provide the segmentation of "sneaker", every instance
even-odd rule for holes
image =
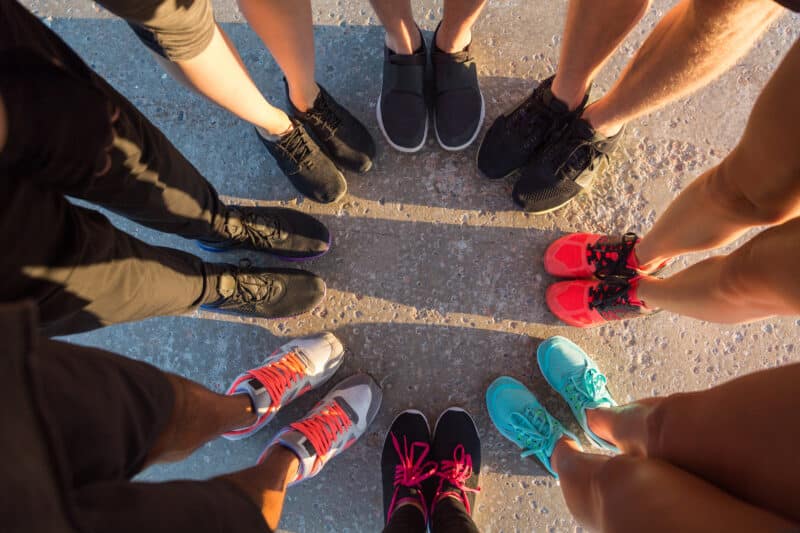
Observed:
[[[551,416],[539,402],[530,390],[518,381],[510,377],[504,376],[495,380],[488,389],[486,395],[487,406],[491,420],[502,435],[514,443],[523,450],[521,457],[535,456],[548,471],[558,480],[558,475],[552,468],[550,459],[558,441],[563,437],[573,440],[580,446],[578,438],[572,433],[566,430],[558,420]]]
[[[220,298],[200,306],[204,309],[225,313],[267,318],[284,318],[301,314],[310,311],[321,302],[325,295],[326,287],[322,279],[307,271],[296,269],[284,269],[262,268],[246,266],[238,268],[232,265],[214,265],[213,269],[222,269],[217,278],[217,292]]]
[[[324,224],[312,216],[293,209],[273,207],[230,206],[226,208],[224,230],[225,239],[216,240],[198,240],[199,246],[207,251],[218,252],[239,249],[262,251],[288,261],[301,261],[320,257],[329,251],[332,237]]]
[[[486,133],[480,146],[477,158],[478,169],[489,179],[498,179],[506,177],[526,165],[537,150],[550,136],[560,131],[585,109],[589,94],[588,90],[582,102],[575,111],[570,111],[565,103],[554,96],[551,91],[554,75],[539,84],[530,95],[510,111],[498,117]]]
[[[607,379],[592,360],[581,348],[571,341],[561,336],[554,336],[541,343],[537,350],[537,361],[540,369],[547,382],[567,402],[579,424],[592,443],[601,448],[618,453],[618,448],[595,434],[587,424],[586,409],[617,406],[617,402],[612,397],[606,388]]]
[[[320,386],[334,375],[343,362],[344,348],[341,342],[330,332],[295,339],[285,344],[272,353],[260,367],[249,370],[237,377],[227,391],[226,395],[249,394],[257,419],[252,425],[223,434],[228,440],[239,440],[253,435],[271,421],[277,411],[306,392]]]
[[[300,464],[297,475],[292,484],[317,475],[331,459],[348,448],[363,435],[378,413],[382,397],[381,389],[369,375],[357,374],[347,378],[338,384],[300,421],[293,423],[279,431],[258,459],[259,464],[263,461],[269,448],[274,445],[281,445],[293,451],[298,457]]]
[[[479,434],[471,416],[461,408],[451,407],[441,414],[434,427],[433,444],[433,458],[439,465],[436,475],[440,480],[432,501],[431,514],[435,514],[437,504],[446,498],[454,497],[464,504],[467,514],[471,514],[475,501],[476,494],[481,490],[478,485],[481,463],[481,446]]]
[[[639,240],[635,233],[627,233],[621,236],[609,236],[586,233],[575,233],[558,238],[546,250],[544,256],[544,268],[550,275],[566,278],[588,278],[594,276],[600,278],[613,276],[629,279],[645,273],[640,266],[634,249]],[[664,267],[665,263],[650,274],[654,275]]]
[[[300,122],[293,120],[293,129],[275,141],[265,139],[257,129],[257,136],[275,159],[279,167],[298,191],[305,196],[321,203],[330,203],[335,202],[342,198],[347,190],[347,184],[343,175],[329,158],[321,149]]]
[[[420,506],[426,521],[429,515],[425,488],[426,482],[436,474],[438,463],[429,456],[431,445],[430,429],[426,417],[420,411],[408,410],[399,414],[392,423],[384,443],[381,459],[381,468],[385,524],[388,524],[395,510],[406,503],[415,503]]]
[[[396,150],[406,153],[417,153],[426,143],[428,128],[428,110],[425,95],[425,73],[427,65],[427,51],[422,33],[420,31],[421,45],[412,55],[397,54],[384,45],[384,56],[382,86],[376,107],[377,122],[388,143]]]
[[[602,172],[623,134],[624,129],[614,136],[607,138],[600,135],[584,120],[578,119],[573,121],[556,137],[545,145],[520,172],[520,178],[513,190],[512,195],[515,202],[527,212],[541,214],[553,211],[565,205],[582,191],[590,185],[595,175]]]
[[[319,94],[314,102],[313,107],[305,112],[299,111],[292,103],[288,95],[288,85],[286,85],[286,98],[293,117],[306,126],[307,130],[311,132],[333,161],[346,169],[360,173],[364,173],[370,170],[376,153],[376,148],[374,140],[363,124],[359,121],[346,109],[336,102],[333,98],[319,83]]]
[[[431,60],[433,68],[434,118],[434,129],[438,142],[443,149],[450,151],[458,151],[467,148],[476,138],[483,123],[485,112],[484,100],[479,87],[476,61],[470,52],[471,43],[461,51],[454,53],[444,52],[437,47],[436,41],[438,26],[431,47]]]
[[[639,317],[653,313],[637,295],[638,283],[643,276],[638,276],[631,279],[616,277],[605,278],[601,280],[575,280],[558,282],[549,286],[546,292],[546,302],[552,313],[562,321],[569,325],[579,327],[589,327],[603,324],[608,321]]]

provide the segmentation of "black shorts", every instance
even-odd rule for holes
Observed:
[[[18,409],[0,411],[4,438],[15,436],[16,442],[7,441],[0,448],[18,458],[44,441],[46,451],[39,467],[55,473],[61,504],[43,505],[41,488],[48,483],[20,461],[21,472],[10,456],[6,455],[0,476],[0,515],[4,531],[16,531],[15,525],[27,524],[26,531],[53,531],[36,526],[35,509],[63,507],[73,529],[83,533],[238,532],[269,532],[258,506],[234,485],[224,480],[145,483],[130,481],[144,466],[150,450],[171,416],[174,400],[173,388],[165,373],[150,365],[101,350],[35,337],[32,323],[34,306],[4,305],[0,307],[0,331],[5,339],[22,339],[0,356],[4,365],[17,358],[24,373],[24,378],[14,377],[14,371],[0,374],[0,404],[11,400],[20,405],[19,395],[27,396],[35,416],[22,419]],[[29,428],[41,432],[34,442],[26,442],[34,433]],[[17,397],[4,398],[16,390]],[[18,449],[5,450],[8,445]]]

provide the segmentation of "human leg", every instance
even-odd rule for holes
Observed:
[[[597,131],[606,137],[616,134],[625,123],[679,98],[703,86],[719,75],[747,52],[758,37],[783,11],[782,7],[769,0],[682,0],[662,19],[620,76],[614,87],[601,99],[587,107],[582,117]]]
[[[423,40],[414,18],[410,0],[395,1],[391,0],[369,0],[386,33],[385,38],[385,45],[396,54],[405,55],[412,55],[422,46]]]
[[[614,443],[625,453],[663,460],[702,478],[727,491],[738,498],[796,521],[800,521],[796,503],[796,495],[800,489],[796,476],[786,475],[800,466],[792,444],[800,437],[793,399],[797,381],[800,377],[800,363],[749,374],[707,390],[641,400],[614,408],[589,410],[587,414],[589,424],[597,434]]]

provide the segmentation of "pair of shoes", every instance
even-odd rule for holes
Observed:
[[[352,445],[366,430],[378,413],[382,398],[381,389],[368,374],[356,374],[340,382],[300,420],[280,429],[256,462],[261,463],[272,446],[279,445],[287,448],[297,455],[300,465],[295,482],[315,476],[334,457]],[[280,409],[305,393],[322,385],[334,375],[343,362],[344,349],[340,341],[332,333],[325,333],[296,339],[282,346],[268,358],[262,366],[239,375],[228,390],[227,395],[248,394],[257,418],[250,426],[234,430],[223,435],[227,439],[238,440],[254,435],[271,421]]]
[[[621,139],[624,129],[612,137],[603,137],[581,115],[585,109],[589,94],[588,90],[579,106],[574,111],[552,94],[551,88],[554,77],[550,77],[533,90],[529,96],[513,109],[497,118],[485,136],[478,153],[478,167],[488,178],[497,179],[516,173],[518,178],[512,193],[513,200],[527,212],[539,214],[550,212],[562,207],[589,186],[596,174],[600,173]]]
[[[561,439],[571,440],[582,450],[578,437],[570,432],[544,408],[532,392],[521,383],[510,377],[504,376],[495,380],[487,390],[486,400],[490,418],[501,434],[513,442],[523,450],[522,457],[535,456],[552,475],[559,478],[550,461],[556,446]],[[592,409],[617,406],[616,402],[606,388],[607,378],[601,373],[596,365],[582,349],[564,337],[556,336],[544,341],[537,350],[538,365],[547,382],[568,404],[573,414],[588,438],[595,446],[617,453],[618,449],[612,444],[597,436],[588,425],[586,411]]]
[[[281,318],[301,314],[310,310],[320,303],[325,294],[325,284],[322,279],[304,270],[249,267],[238,267],[227,264],[207,265],[206,282],[216,288],[202,307],[228,313],[241,314],[263,318]],[[331,236],[325,225],[314,217],[292,209],[276,207],[225,206],[224,221],[219,237],[199,240],[198,245],[207,251],[220,252],[243,249],[264,252],[288,261],[304,261],[320,257],[330,250]]]
[[[619,237],[611,237],[597,234],[577,233],[561,237],[550,245],[544,255],[545,270],[553,276],[572,279],[555,283],[549,286],[546,292],[546,302],[552,313],[565,323],[578,327],[588,327],[602,324],[608,321],[639,317],[651,314],[657,310],[649,308],[636,292],[641,280],[654,275],[667,265],[662,263],[654,272],[646,272],[641,269],[635,251],[639,238],[632,232]]]
[[[480,130],[485,114],[484,100],[479,87],[476,62],[470,51],[471,43],[459,52],[449,53],[439,49],[436,42],[438,26],[431,43],[430,62],[433,68],[432,99],[434,132],[441,147],[449,151],[458,151],[467,148],[476,138]],[[398,54],[384,45],[384,60],[382,86],[376,109],[378,124],[388,143],[396,150],[407,153],[415,153],[425,145],[428,133],[428,102],[426,96],[426,73],[428,62],[428,53],[424,38],[420,30],[421,45],[412,55]]]
[[[467,513],[471,515],[477,491],[481,462],[480,439],[474,422],[467,412],[457,407],[451,407],[443,412],[435,423],[432,437],[427,419],[420,411],[408,410],[399,414],[392,423],[386,438],[382,452],[381,465],[385,524],[388,523],[395,511],[406,504],[413,504],[419,508],[427,523],[435,513],[438,505],[447,498],[454,498],[463,504]]]
[[[320,85],[318,95],[312,107],[304,112],[297,109],[289,98],[287,85],[287,99],[290,110],[293,128],[277,139],[271,140],[266,138],[256,129],[257,136],[276,161],[279,167],[299,192],[315,201],[322,203],[336,202],[343,197],[347,190],[347,184],[344,176],[337,166],[359,173],[365,173],[371,169],[376,150],[374,141],[365,126],[343,107]]]

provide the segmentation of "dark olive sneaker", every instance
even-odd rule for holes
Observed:
[[[551,87],[554,77],[550,77],[539,84],[528,97],[510,111],[498,117],[486,133],[479,149],[477,160],[478,167],[484,175],[491,179],[499,179],[507,176],[524,166],[549,137],[561,130],[584,110],[589,94],[589,90],[577,109],[570,112],[566,104],[552,94]]]
[[[256,130],[257,136],[275,159],[279,167],[299,192],[315,201],[323,203],[331,203],[337,201],[346,193],[347,185],[344,176],[308,133],[302,123],[293,120],[293,129],[275,141],[267,140]]]
[[[437,474],[439,481],[433,499],[431,510],[431,530],[437,530],[437,508],[449,499],[454,498],[463,504],[467,513],[471,515],[474,508],[476,493],[480,490],[478,485],[481,462],[481,447],[479,434],[473,420],[467,412],[457,407],[451,407],[441,414],[435,425],[432,446],[433,459],[439,463]]]
[[[312,108],[305,112],[298,111],[289,98],[287,89],[286,97],[293,117],[305,125],[333,161],[345,169],[361,173],[365,173],[371,169],[376,150],[375,142],[365,126],[352,115],[349,111],[336,102],[333,98],[322,86],[318,85],[320,91]]]
[[[425,95],[425,74],[427,63],[427,52],[424,39],[420,31],[422,45],[411,55],[397,54],[384,45],[384,57],[382,87],[376,108],[376,113],[379,126],[389,144],[397,150],[406,153],[418,152],[426,142],[428,130],[428,110]]]
[[[300,261],[320,257],[329,251],[331,240],[330,233],[323,223],[310,215],[291,209],[278,207],[242,206],[228,206],[225,214],[224,237],[219,239],[198,241],[200,247],[208,251],[219,252],[235,249],[245,249],[265,252],[289,261]]]
[[[443,149],[450,151],[458,151],[467,148],[477,137],[485,116],[484,100],[479,87],[476,62],[470,51],[471,43],[461,51],[454,53],[443,52],[436,46],[437,27],[431,47],[431,60],[433,69],[434,119],[434,129],[438,142]]]
[[[215,279],[219,299],[203,304],[202,308],[220,312],[265,318],[282,318],[294,316],[310,311],[324,299],[326,287],[322,279],[307,271],[294,269],[278,269],[250,267],[238,267],[231,265],[212,265],[210,270],[218,272]]]
[[[552,140],[521,170],[519,180],[515,186],[512,195],[515,202],[526,211],[539,214],[555,210],[563,206],[583,190],[589,186],[596,174],[602,173],[610,156],[624,133],[624,129],[612,137],[607,138],[600,135],[584,119],[576,119],[565,128],[560,135]]]
[[[438,463],[432,460],[430,430],[427,420],[421,412],[414,410],[408,410],[400,413],[394,420],[385,439],[381,459],[381,467],[384,519],[387,525],[397,509],[411,502],[420,509],[422,527],[427,523],[430,487],[438,468]]]

